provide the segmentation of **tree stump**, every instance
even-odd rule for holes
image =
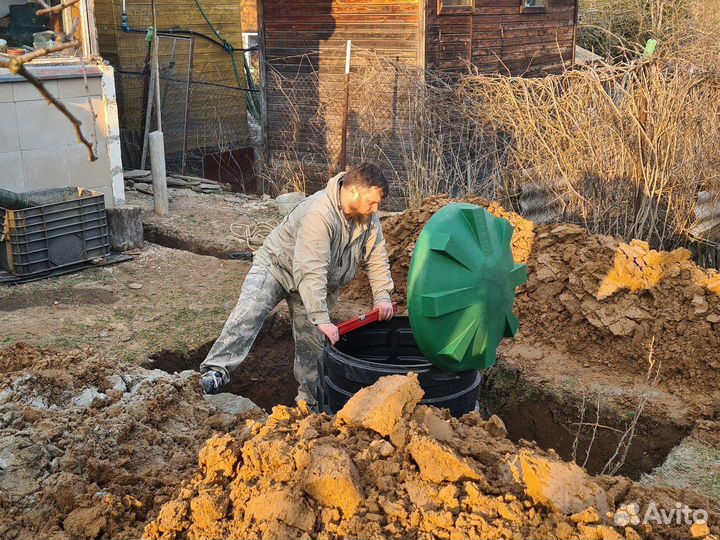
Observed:
[[[141,249],[143,246],[143,225],[141,215],[141,208],[134,206],[123,206],[107,209],[107,216],[110,245],[111,251],[120,252],[136,249]]]

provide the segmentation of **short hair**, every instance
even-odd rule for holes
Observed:
[[[381,169],[372,163],[364,162],[354,167],[353,167],[343,176],[342,180],[344,185],[349,186],[355,185],[355,186],[367,188],[377,187],[383,191],[383,196],[386,197],[389,193],[389,184]]]

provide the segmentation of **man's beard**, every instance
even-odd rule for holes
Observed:
[[[355,223],[359,225],[367,225],[370,221],[372,217],[372,214],[368,215],[363,214],[359,213],[354,213],[350,216],[350,220]]]

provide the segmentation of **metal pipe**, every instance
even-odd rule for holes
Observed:
[[[347,133],[348,127],[349,105],[350,75],[351,49],[351,41],[347,40],[346,63],[344,79],[344,108],[341,137],[341,145],[339,165],[339,172],[345,171],[347,163]]]
[[[188,128],[190,91],[192,82],[194,57],[194,46],[195,40],[191,37],[190,50],[190,56],[188,70],[188,77],[186,91],[186,99],[184,115],[183,151],[182,154],[182,174],[186,174],[186,164]]]
[[[128,20],[126,10],[126,2],[127,1],[123,0],[122,5],[122,28],[123,32],[127,32],[129,31]]]

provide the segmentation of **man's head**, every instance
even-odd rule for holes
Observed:
[[[345,174],[342,179],[341,202],[346,217],[362,223],[367,223],[375,212],[377,212],[382,201],[389,191],[389,185],[381,170],[376,166],[370,163],[362,163]]]

